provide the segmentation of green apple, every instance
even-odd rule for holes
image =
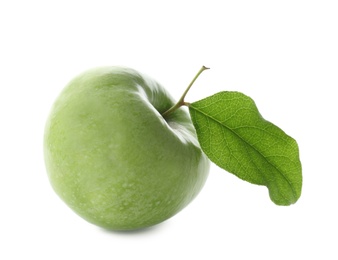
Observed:
[[[161,115],[176,103],[160,84],[132,69],[117,67],[103,67],[87,71],[72,80],[65,88],[54,103],[46,124],[44,139],[44,153],[47,172],[53,189],[70,208],[89,222],[108,229],[119,230],[127,230],[143,228],[159,223],[173,216],[191,202],[201,190],[207,178],[209,169],[209,161],[200,148],[192,122],[184,108],[180,108],[164,117]]]

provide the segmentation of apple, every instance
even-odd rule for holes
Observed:
[[[71,209],[86,220],[101,227],[114,230],[128,230],[144,228],[164,221],[176,214],[191,202],[201,190],[207,178],[209,170],[209,161],[200,148],[192,122],[186,110],[180,108],[164,117],[161,115],[175,104],[174,100],[162,86],[152,79],[130,68],[116,67],[102,67],[89,70],[73,79],[63,90],[53,105],[45,127],[44,142],[44,157],[49,180],[54,190]]]

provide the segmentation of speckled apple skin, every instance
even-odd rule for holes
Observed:
[[[161,222],[173,216],[191,202],[201,190],[207,178],[209,170],[209,161],[201,150],[192,124],[187,112],[182,107],[165,119],[160,115],[175,103],[165,89],[155,81],[129,68],[113,67],[102,67],[87,71],[72,80],[61,93],[52,107],[45,129],[44,142],[44,152],[46,168],[51,184],[55,191],[70,208],[89,222],[108,229],[117,230],[128,230],[144,228]]]

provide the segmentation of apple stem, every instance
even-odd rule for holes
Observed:
[[[190,83],[177,103],[169,109],[162,114],[163,117],[165,117],[172,113],[179,108],[184,105],[188,106],[191,104],[189,103],[184,101],[185,98],[188,92],[196,80],[203,71],[209,69],[208,67],[202,66],[201,68]]]

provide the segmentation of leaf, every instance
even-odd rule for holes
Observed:
[[[189,104],[189,111],[202,149],[212,162],[229,172],[250,183],[267,186],[271,200],[278,205],[289,205],[295,203],[301,195],[302,181],[302,174],[298,146],[295,140],[286,134],[279,128],[273,124],[265,120],[260,114],[254,102],[250,97],[238,92],[221,92],[214,95],[193,103]]]

